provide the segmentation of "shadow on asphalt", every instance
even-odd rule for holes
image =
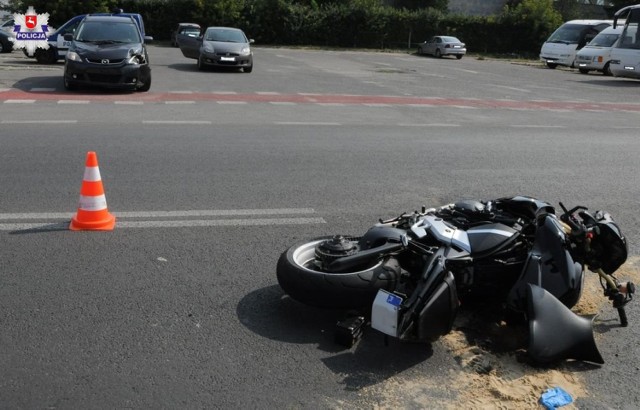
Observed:
[[[328,358],[322,359],[323,363],[336,374],[345,375],[344,382],[346,390],[357,390],[380,382],[406,370],[429,358],[434,354],[431,345],[422,343],[405,343],[390,339],[386,344],[384,335],[368,327],[364,331],[362,339],[350,349],[340,346],[334,342],[334,333],[336,322],[344,316],[345,311],[313,308],[299,303],[286,296],[278,285],[274,285],[254,291],[246,295],[237,305],[237,314],[241,323],[254,333],[270,339],[293,344],[317,344],[320,350],[335,354]]]
[[[57,92],[61,92],[69,94],[70,96],[93,95],[124,95],[137,94],[134,90],[86,87],[71,91],[66,90],[63,83],[62,72],[60,74],[55,76],[47,76],[25,77],[14,83],[12,87],[20,90],[26,93],[35,94],[41,94],[42,90],[37,89],[53,89]]]

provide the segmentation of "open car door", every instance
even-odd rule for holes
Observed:
[[[185,57],[194,59],[198,59],[200,52],[200,48],[202,44],[202,35],[195,37],[191,35],[186,34],[178,33],[176,37],[181,51]]]

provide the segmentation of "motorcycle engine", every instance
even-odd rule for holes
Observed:
[[[315,251],[316,259],[320,261],[322,270],[326,270],[330,263],[339,258],[352,255],[358,252],[358,246],[357,239],[340,235],[337,235],[330,239],[322,242],[316,246]]]

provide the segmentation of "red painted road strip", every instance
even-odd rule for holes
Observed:
[[[483,100],[456,98],[441,98],[398,96],[322,94],[260,94],[254,93],[244,94],[208,93],[135,93],[131,92],[113,93],[95,93],[91,92],[79,93],[36,91],[30,92],[14,89],[0,91],[0,101],[13,100],[28,100],[47,101],[70,100],[88,100],[94,102],[105,102],[124,101],[128,99],[150,103],[163,103],[167,101],[193,101],[232,102],[276,103],[363,105],[370,104],[444,106],[454,106],[488,109],[568,110],[579,111],[591,110],[608,111],[627,111],[640,112],[640,104],[624,103],[598,103],[563,101],[524,101],[502,100]]]

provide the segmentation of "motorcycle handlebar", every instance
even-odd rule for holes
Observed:
[[[605,273],[602,269],[598,269],[597,272],[601,278],[605,280],[606,284],[605,290],[605,296],[608,296],[613,303],[613,307],[617,309],[620,321],[622,327],[628,327],[628,321],[625,308],[626,303],[631,300],[632,296],[635,292],[635,286],[632,282],[628,282],[620,284],[610,275]]]

